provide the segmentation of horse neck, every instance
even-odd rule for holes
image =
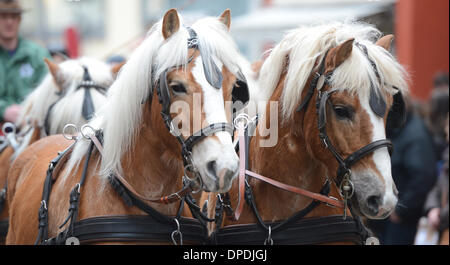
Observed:
[[[306,142],[302,132],[297,129],[303,127],[303,120],[296,120],[293,122],[288,122],[284,125],[278,124],[279,128],[279,133],[278,142],[274,147],[262,148],[259,145],[262,138],[258,132],[255,137],[251,140],[250,149],[250,169],[255,172],[262,175],[289,185],[305,189],[312,192],[319,193],[322,189],[329,175],[327,168],[313,157],[309,149],[311,148]],[[265,183],[253,179],[249,182],[252,187],[256,204],[263,220],[269,220],[274,221],[287,219],[295,213],[309,205],[312,201],[312,199],[285,191]],[[341,210],[321,205],[311,213],[308,217],[323,216],[341,214]],[[276,101],[280,102],[281,92],[284,86],[284,77],[283,75],[270,101]],[[332,184],[330,195],[334,197],[339,198],[338,192],[336,186]],[[282,112],[278,109],[278,120],[283,121]],[[270,118],[270,108],[267,106],[265,116]]]
[[[138,193],[152,199],[170,195],[178,191],[182,188],[182,177],[183,171],[181,159],[175,155],[172,149],[165,145],[158,133],[146,126],[143,126],[133,146],[124,156],[125,157],[122,163],[123,167],[124,177]],[[171,215],[175,215],[178,208],[179,204],[175,203],[171,205],[150,204],[152,207],[164,214]]]

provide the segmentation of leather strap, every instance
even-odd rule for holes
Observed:
[[[363,244],[365,239],[360,233],[358,225],[353,218],[348,218],[344,221],[342,216],[330,216],[326,217],[302,219],[288,225],[282,230],[272,233],[271,237],[276,245],[310,245],[331,243],[338,242],[352,242],[359,245]],[[211,243],[221,245],[262,245],[267,238],[267,231],[263,229],[257,224],[247,224],[243,225],[236,225],[228,226],[215,233],[211,237]],[[279,226],[279,223],[267,223],[268,226],[273,227]]]
[[[336,207],[340,208],[344,208],[344,206],[342,202],[334,198],[330,197],[317,193],[311,192],[307,190],[289,185],[282,183],[272,179],[268,178],[247,170],[246,173],[247,175],[267,183],[280,189],[301,195],[327,204]]]
[[[9,221],[8,219],[6,220],[1,220],[0,223],[0,242],[3,242],[1,241],[6,239],[6,238],[9,226]]]
[[[173,242],[170,236],[177,228],[175,222],[169,222],[163,223],[149,216],[106,216],[104,217],[96,217],[82,220],[75,223],[72,233],[72,236],[77,238],[81,244],[88,244],[110,242],[131,242],[150,243]],[[183,238],[185,243],[201,245],[207,241],[207,234],[206,230],[197,220],[188,218],[180,218],[179,221],[181,230],[183,234]],[[46,244],[53,245],[64,245],[68,236],[63,233],[57,237],[49,240]]]
[[[131,184],[129,184],[116,170],[113,175],[115,179],[136,197],[141,200],[154,203],[167,204],[171,204],[180,201],[183,197],[192,192],[192,185],[187,185],[181,190],[175,193],[168,196],[164,196],[157,199],[148,198],[140,194],[133,188]],[[95,134],[90,136],[92,141],[101,154],[103,155],[103,147],[100,141]]]
[[[245,139],[245,128],[240,127],[242,128],[238,128],[239,144],[239,157],[240,161],[239,180],[239,199],[237,209],[236,209],[234,217],[236,221],[239,220],[240,217],[242,213],[244,205],[245,186],[246,170],[246,152]]]
[[[263,176],[251,171],[247,170],[245,166],[247,161],[245,159],[247,156],[245,144],[246,144],[245,129],[239,127],[239,151],[240,161],[239,184],[239,200],[238,205],[236,209],[234,217],[237,222],[242,214],[244,204],[245,186],[245,177],[248,176],[255,178],[281,189],[297,194],[311,198],[311,199],[319,201],[338,208],[344,208],[344,204],[340,201],[334,198],[330,197],[317,193],[311,192],[307,190],[289,185],[280,182]]]

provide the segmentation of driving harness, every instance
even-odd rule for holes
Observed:
[[[354,213],[350,200],[354,194],[354,186],[350,179],[351,175],[351,167],[364,157],[381,148],[387,148],[392,154],[393,144],[386,139],[373,142],[365,146],[344,159],[331,142],[326,131],[327,118],[326,111],[328,100],[335,91],[324,91],[324,87],[330,84],[329,80],[334,71],[325,73],[325,64],[328,53],[327,51],[320,66],[311,83],[305,99],[296,111],[300,112],[307,108],[317,89],[316,108],[318,120],[319,137],[326,148],[333,154],[339,165],[337,172],[337,177],[333,179],[339,190],[344,202],[344,218],[336,216],[302,219],[322,202],[326,201],[316,195],[312,196],[304,191],[295,192],[313,198],[313,202],[305,208],[299,211],[283,222],[273,223],[265,223],[260,215],[255,202],[251,186],[248,181],[249,176],[294,193],[295,188],[285,184],[274,181],[249,171],[249,159],[248,154],[250,140],[247,125],[244,137],[245,145],[238,148],[245,148],[245,200],[253,212],[258,222],[257,224],[234,225],[221,228],[224,211],[230,220],[237,221],[240,214],[240,199],[235,213],[231,205],[229,194],[219,195],[216,206],[216,230],[212,235],[210,239],[213,244],[267,244],[271,244],[275,241],[279,244],[313,244],[345,241],[349,241],[358,244],[365,244],[374,234],[363,225],[360,217]],[[396,126],[402,126],[405,120],[405,105],[402,95],[399,90],[394,97],[394,103],[388,115],[388,122]],[[376,94],[375,84],[371,81],[370,107],[380,117],[384,117],[387,105],[383,98]],[[376,64],[370,58],[366,47],[358,42],[357,46],[362,50],[372,66],[378,79],[381,79]],[[328,196],[330,189],[330,183],[328,179],[319,194]],[[353,217],[347,217],[347,208],[351,213]],[[241,194],[243,188],[239,187]]]
[[[183,244],[187,242],[193,244],[205,244],[207,240],[206,222],[213,222],[214,220],[207,218],[191,195],[196,185],[196,180],[201,181],[196,168],[194,167],[191,155],[192,148],[203,139],[218,132],[226,131],[233,135],[234,129],[230,124],[223,123],[213,124],[196,133],[185,140],[174,126],[169,110],[170,104],[170,92],[167,83],[167,74],[171,68],[163,72],[158,80],[152,82],[156,87],[159,101],[162,106],[161,114],[166,125],[171,134],[177,138],[181,145],[181,153],[185,168],[185,175],[183,179],[183,189],[171,195],[155,199],[148,199],[138,194],[128,182],[116,171],[109,176],[109,182],[127,206],[131,207],[135,206],[147,214],[147,216],[104,216],[77,221],[81,188],[84,184],[91,155],[95,147],[102,154],[102,141],[103,135],[102,131],[96,131],[88,137],[82,136],[91,140],[80,183],[76,185],[70,195],[70,201],[69,214],[65,222],[61,225],[60,229],[69,223],[68,227],[55,238],[48,239],[48,205],[52,184],[55,180],[53,176],[58,176],[59,170],[68,158],[75,143],[51,162],[47,173],[39,215],[39,234],[35,244],[45,244],[56,245],[75,242],[80,243],[118,242],[167,242],[175,244]],[[173,217],[163,215],[150,206],[147,202],[166,204],[180,202],[177,215]],[[204,69],[208,83],[220,90],[222,76],[215,63],[209,62],[218,69]],[[188,28],[190,35],[188,42],[188,49],[202,49],[198,42],[197,35],[193,29]],[[196,219],[180,217],[185,204],[187,204],[192,214]],[[190,179],[187,175],[188,171],[196,175],[196,179]],[[153,92],[152,90],[149,97],[152,98]],[[204,57],[205,61],[211,57]]]

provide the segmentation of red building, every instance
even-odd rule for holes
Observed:
[[[449,69],[449,0],[398,0],[396,7],[396,35],[397,53],[399,61],[406,67],[411,76],[411,82],[410,87],[412,96],[416,99],[424,101],[429,99],[433,86],[433,78],[436,73],[440,71],[444,71],[448,73]]]

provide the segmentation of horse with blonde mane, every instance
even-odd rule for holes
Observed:
[[[7,147],[0,153],[0,187],[4,187],[0,192],[0,218],[1,222],[0,237],[5,239],[8,225],[8,206],[6,202],[6,186],[8,170],[14,159],[30,145],[44,137],[62,133],[66,124],[73,124],[77,126],[81,126],[90,120],[95,112],[106,102],[106,90],[113,82],[115,73],[119,70],[120,66],[111,68],[106,64],[95,59],[85,57],[75,60],[68,60],[58,65],[46,59],[45,60],[50,71],[42,82],[25,100],[22,104],[22,112],[16,125],[6,124],[3,129],[8,136],[9,142]],[[15,134],[16,127],[21,130]]]
[[[382,37],[381,33],[371,25],[356,23],[338,23],[300,28],[289,32],[281,42],[274,48],[262,67],[259,79],[261,90],[252,94],[251,101],[261,101],[266,102],[263,108],[258,109],[259,121],[255,136],[251,138],[245,136],[244,129],[251,124],[244,115],[240,117],[240,142],[241,166],[239,181],[235,181],[229,193],[217,195],[205,194],[201,200],[208,200],[207,211],[209,218],[216,218],[216,222],[209,225],[212,243],[219,244],[371,244],[376,241],[360,220],[361,216],[372,219],[387,218],[396,206],[398,192],[392,179],[390,156],[392,145],[386,138],[385,123],[401,124],[404,118],[404,104],[402,96],[407,92],[406,72],[389,52],[393,35]],[[278,141],[265,148],[260,144],[268,138],[261,133],[267,126],[268,119],[271,126],[278,126]],[[270,102],[280,103],[271,107]]]
[[[231,112],[227,111],[225,103],[237,95],[245,95],[247,87],[242,86],[247,81],[244,74],[250,67],[239,53],[229,34],[231,19],[229,9],[218,18],[207,18],[199,20],[190,27],[184,26],[176,10],[167,11],[162,21],[153,26],[145,40],[133,53],[110,89],[106,106],[98,113],[98,117],[82,130],[84,140],[79,138],[73,146],[61,136],[55,136],[44,139],[31,146],[18,157],[12,167],[8,184],[8,198],[11,202],[10,223],[6,244],[63,244],[77,241],[83,243],[155,243],[170,244],[191,243],[200,244],[205,241],[206,231],[200,221],[189,217],[199,214],[190,194],[200,189],[215,192],[227,192],[237,174],[239,164],[232,140]],[[48,165],[57,152],[66,149],[58,158]],[[193,131],[198,126],[199,133]],[[191,206],[188,210],[184,204]]]

